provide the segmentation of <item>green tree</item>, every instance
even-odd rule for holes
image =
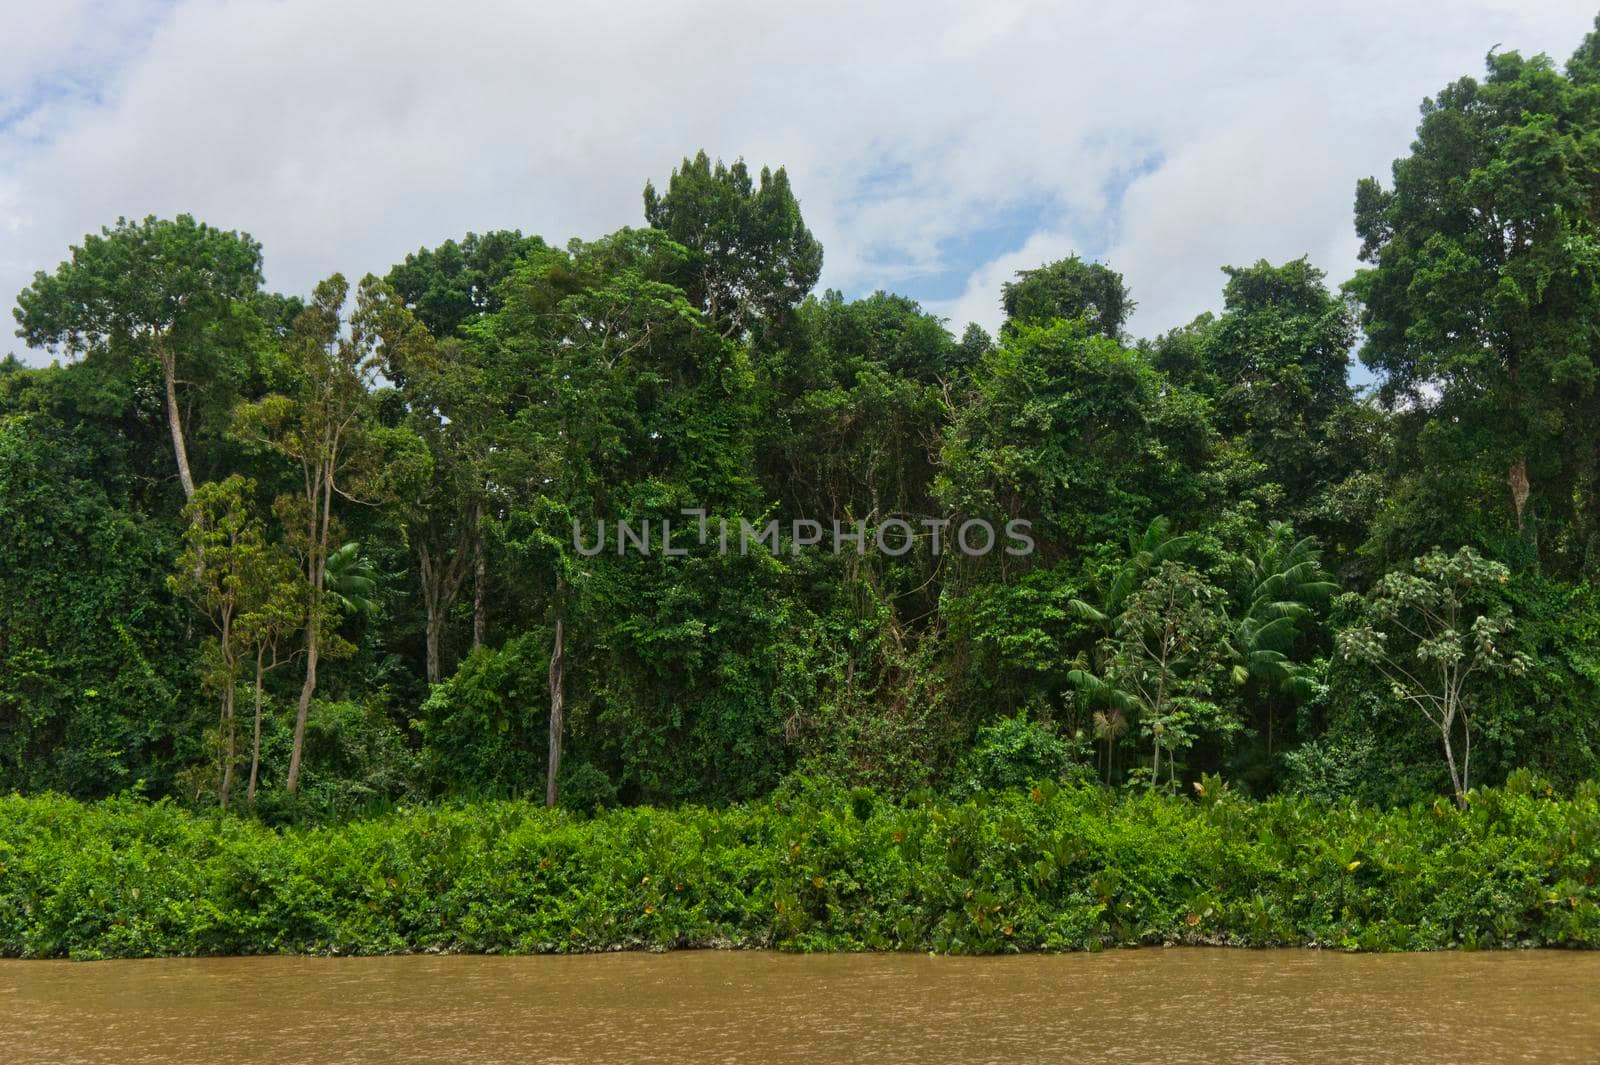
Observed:
[[[1133,718],[1153,743],[1150,787],[1160,786],[1163,750],[1167,751],[1167,772],[1172,786],[1176,785],[1176,755],[1203,733],[1224,734],[1237,729],[1237,723],[1215,699],[1224,670],[1227,621],[1220,591],[1192,569],[1169,559],[1156,565],[1148,577],[1125,598],[1112,624],[1112,630],[1097,649],[1093,663],[1086,660],[1068,674],[1068,681],[1093,703],[1115,709]]]
[[[52,274],[37,272],[31,285],[18,294],[18,334],[31,345],[58,348],[121,368],[149,359],[161,367],[165,413],[180,482],[186,499],[195,493],[180,389],[219,392],[224,405],[233,399],[226,386],[239,380],[244,347],[255,325],[255,304],[261,278],[260,246],[246,234],[213,229],[184,214],[171,221],[149,217],[138,223],[122,219],[97,235],[90,234]]]
[[[822,247],[805,225],[784,167],[774,171],[762,168],[757,185],[744,162],[712,164],[703,150],[674,170],[663,194],[647,183],[643,192],[646,221],[689,251],[676,278],[692,303],[700,307],[723,336],[736,339],[763,326],[777,326],[814,286],[822,267]]]
[[[625,231],[524,265],[506,290],[506,305],[490,324],[497,389],[512,412],[497,438],[492,475],[509,500],[500,538],[527,597],[525,615],[541,618],[551,643],[548,800],[555,801],[567,728],[585,729],[620,763],[619,775],[635,793],[663,798],[745,794],[780,771],[775,745],[776,665],[784,609],[768,592],[777,564],[768,557],[717,554],[715,522],[727,518],[737,538],[740,518],[762,512],[750,441],[754,435],[753,374],[746,348],[728,339],[671,279],[682,277],[684,250],[656,230]],[[617,521],[638,532],[647,524],[652,554],[618,554]],[[602,550],[578,553],[574,528],[591,544],[601,521],[612,531]],[[688,556],[662,553],[662,522],[675,525],[674,546]],[[709,534],[703,542],[688,508],[705,511]]]
[[[235,621],[235,635],[240,645],[254,656],[252,745],[246,799],[253,805],[258,792],[262,754],[262,736],[266,673],[293,659],[280,656],[280,649],[285,641],[302,628],[306,614],[306,587],[294,559],[281,543],[274,543],[263,552],[251,570],[251,594]]]
[[[325,583],[327,596],[343,615],[373,615],[379,608],[382,576],[371,559],[364,555],[359,542],[349,541],[329,553],[325,567]]]
[[[246,662],[254,651],[257,665],[256,741],[253,746],[250,794],[252,798],[259,759],[261,654],[294,604],[296,593],[292,565],[282,548],[271,540],[253,507],[254,482],[236,473],[223,481],[201,484],[185,508],[184,548],[168,581],[173,592],[192,603],[215,629],[206,646],[204,677],[220,701],[218,799],[221,808],[228,807],[237,755],[236,691]]]
[[[496,500],[490,462],[507,407],[494,382],[494,369],[486,355],[495,346],[479,338],[468,341],[447,337],[442,340],[388,288],[376,287],[373,294],[386,376],[398,385],[396,396],[404,412],[400,423],[421,440],[429,456],[427,479],[401,496],[398,509],[407,544],[415,558],[424,612],[425,674],[430,685],[442,680],[446,625],[468,576],[474,579],[472,647],[482,645],[487,627],[485,525]],[[498,309],[498,297],[481,301],[483,315]],[[534,254],[544,246],[533,241],[518,254]],[[498,264],[509,270],[523,258]]]
[[[1593,323],[1600,314],[1600,240],[1595,221],[1600,192],[1591,177],[1600,166],[1600,120],[1588,57],[1594,53],[1593,37],[1575,59],[1571,77],[1562,75],[1547,57],[1491,53],[1485,81],[1463,78],[1425,102],[1410,156],[1395,161],[1391,189],[1365,178],[1356,189],[1356,223],[1367,268],[1350,285],[1362,302],[1363,361],[1382,375],[1380,396],[1403,413],[1420,492],[1443,492],[1439,511],[1452,526],[1419,534],[1462,539],[1477,531],[1462,520],[1478,513],[1488,531],[1511,523],[1545,564],[1594,566],[1600,539],[1600,452],[1591,445],[1600,425],[1600,351]]]
[[[1186,328],[1172,332],[1145,346],[1155,365],[1175,381],[1210,399],[1217,432],[1240,445],[1261,468],[1256,480],[1274,493],[1277,512],[1352,549],[1365,537],[1367,513],[1349,515],[1346,501],[1351,482],[1370,469],[1375,459],[1346,373],[1356,335],[1350,308],[1326,289],[1323,273],[1303,258],[1275,267],[1263,260],[1248,268],[1225,267],[1224,310],[1220,316],[1205,314]]]
[[[421,248],[388,272],[385,281],[435,338],[460,337],[469,324],[500,309],[499,288],[524,258],[546,247],[539,237],[525,237],[518,231],[495,230],[481,235],[469,232],[459,243],[450,239],[435,248]]]
[[[1076,254],[1032,270],[1018,271],[1016,281],[1006,282],[1002,288],[1002,305],[1008,318],[1002,333],[1019,325],[1047,325],[1059,319],[1084,319],[1091,334],[1115,340],[1121,337],[1124,324],[1135,307],[1121,275],[1102,263],[1085,263]]]
[[[1075,320],[1012,329],[999,348],[979,364],[943,441],[935,493],[951,514],[985,518],[1000,527],[1013,517],[1030,519],[1040,544],[1035,563],[1082,557],[1095,545],[1123,540],[1128,530],[1142,528],[1162,513],[1200,514],[1210,506],[1213,486],[1204,474],[1217,445],[1205,402],[1186,390],[1171,387],[1141,353],[1127,350]]]
[[[1506,566],[1483,558],[1473,549],[1465,546],[1451,556],[1437,549],[1415,560],[1409,572],[1395,571],[1381,579],[1366,599],[1363,622],[1338,632],[1337,645],[1345,661],[1369,663],[1389,682],[1394,698],[1411,704],[1439,732],[1456,803],[1465,809],[1470,777],[1474,677],[1491,674],[1524,673],[1531,662],[1510,646],[1515,623],[1502,591],[1510,576]],[[1461,755],[1457,757],[1458,723]]]
[[[311,305],[298,317],[283,356],[295,385],[294,394],[275,394],[241,405],[235,415],[238,433],[293,461],[300,468],[300,492],[282,495],[274,507],[284,525],[288,543],[300,559],[307,589],[304,662],[305,674],[299,698],[286,788],[292,793],[298,788],[307,716],[317,686],[320,658],[329,650],[345,650],[335,631],[337,607],[328,595],[328,558],[341,541],[336,507],[338,501],[377,504],[388,494],[387,483],[412,474],[427,458],[413,435],[402,432],[385,432],[377,423],[373,387],[380,365],[377,349],[378,279],[365,278],[347,327],[342,313],[349,285],[337,274],[317,285]]]
[[[1278,695],[1297,700],[1310,694],[1312,684],[1301,665],[1292,660],[1296,644],[1305,636],[1318,604],[1324,604],[1339,588],[1322,570],[1320,548],[1314,537],[1295,538],[1291,525],[1273,522],[1254,554],[1242,560],[1236,578],[1235,602],[1240,606],[1227,644],[1237,686],[1256,685],[1263,694],[1267,754],[1272,754]]]

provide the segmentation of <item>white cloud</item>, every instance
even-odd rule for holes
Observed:
[[[1568,55],[1592,21],[1583,4],[1354,2],[1330,14],[1327,5],[1029,3],[752,5],[742,1],[535,4],[504,0],[445,5],[425,0],[185,0],[172,4],[13,0],[0,17],[0,303],[87,232],[118,217],[189,211],[215,224],[247,229],[265,244],[270,285],[301,292],[327,272],[381,270],[411,250],[474,229],[515,227],[559,241],[641,222],[640,188],[693,150],[786,166],[827,254],[823,282],[855,293],[954,268],[971,271],[964,295],[932,305],[956,320],[996,321],[998,287],[1012,272],[1074,249],[1107,256],[1136,290],[1139,332],[1169,327],[1216,301],[1222,264],[1309,254],[1339,281],[1353,264],[1349,212],[1353,183],[1405,149],[1419,99],[1460,74],[1478,73],[1489,45]],[[978,263],[949,262],[948,242],[1025,208],[1040,220],[1025,244]],[[1129,183],[1118,177],[1148,158],[1158,162]]]

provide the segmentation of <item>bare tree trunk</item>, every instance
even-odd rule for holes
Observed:
[[[176,390],[175,359],[164,350],[160,355],[165,387],[165,398],[168,422],[178,469],[179,478],[186,500],[191,499],[195,489],[189,463]]]
[[[312,617],[307,629],[306,650],[306,672],[298,703],[291,758],[286,783],[287,790],[292,794],[297,793],[303,750],[304,737],[310,703],[316,689],[319,652],[320,604],[313,606]]]
[[[254,698],[254,721],[252,755],[247,791],[247,801],[253,805],[256,796],[260,759],[264,674],[264,645],[257,648]]]
[[[1458,771],[1453,749],[1451,734],[1454,716],[1444,717],[1441,733],[1455,801],[1459,809],[1465,810],[1467,806],[1462,779]]]
[[[306,634],[306,672],[298,702],[290,765],[285,786],[291,795],[297,794],[309,708],[317,686],[317,670],[319,662],[323,599],[332,515],[332,502],[336,464],[324,459],[325,465],[318,467],[308,485],[308,500],[311,504],[311,557],[309,569],[310,598]]]
[[[236,733],[234,708],[235,700],[235,685],[233,684],[230,669],[230,682],[224,697],[224,715],[226,735],[226,751],[220,791],[220,807],[225,810],[228,805],[236,753]]]
[[[558,795],[558,776],[561,758],[564,723],[564,620],[558,617],[555,624],[554,644],[549,667],[549,682],[550,704],[546,806],[552,808],[556,806]]]
[[[440,646],[443,638],[444,618],[442,610],[438,609],[437,604],[430,602],[427,607],[425,640],[426,652],[426,672],[427,680],[430,685],[440,683],[442,674]]]
[[[430,685],[442,681],[442,647],[450,610],[457,599],[466,575],[468,555],[477,536],[463,533],[452,543],[436,550],[426,540],[418,545],[419,574],[425,612],[425,647],[427,680]],[[475,617],[474,648],[481,642]]]

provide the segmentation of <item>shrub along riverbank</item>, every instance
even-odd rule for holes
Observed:
[[[0,797],[0,956],[88,958],[194,954],[585,951],[722,946],[815,950],[895,949],[970,953],[1086,949],[1162,942],[1321,946],[1367,950],[1600,945],[1600,788],[1584,784],[1573,798],[1552,798],[1540,785],[1515,779],[1507,789],[1476,792],[1465,813],[1444,802],[1388,811],[1299,800],[1197,802],[1051,786],[979,797],[962,805],[932,799],[902,803],[801,783],[760,803],[723,809],[621,809],[586,818],[511,801],[417,809],[328,826],[274,829],[248,819],[193,815],[172,804],[119,799],[89,805],[55,797]]]

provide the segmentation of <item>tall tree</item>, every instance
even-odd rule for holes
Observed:
[[[372,298],[386,376],[395,383],[404,414],[401,422],[425,444],[430,460],[427,486],[401,500],[400,509],[408,543],[416,559],[424,609],[425,670],[429,684],[442,680],[446,623],[468,576],[475,578],[473,647],[483,643],[486,582],[484,527],[494,491],[488,469],[497,430],[505,414],[505,398],[497,393],[484,352],[493,348],[487,342],[440,339],[386,286],[374,286]]]
[[[124,369],[144,359],[159,365],[164,388],[164,406],[178,475],[186,500],[196,491],[180,389],[221,392],[224,404],[232,399],[225,385],[241,377],[242,348],[253,326],[255,300],[261,280],[260,246],[246,234],[214,229],[185,214],[171,220],[149,217],[138,223],[122,219],[97,235],[90,234],[52,274],[37,272],[31,285],[18,295],[18,334],[32,345],[58,348]]]
[[[689,250],[677,279],[691,301],[700,307],[726,338],[741,337],[761,326],[778,326],[816,283],[822,267],[822,247],[806,227],[785,170],[761,169],[758,186],[742,159],[729,166],[719,161],[713,165],[703,150],[674,170],[663,194],[648,182],[643,192],[646,222]]]
[[[409,434],[383,432],[377,424],[373,388],[380,366],[378,350],[379,281],[370,275],[363,280],[354,311],[346,324],[343,314],[349,286],[341,274],[317,284],[311,303],[296,320],[283,356],[296,386],[293,394],[275,394],[240,406],[235,416],[239,433],[296,462],[301,475],[300,493],[282,496],[274,506],[301,561],[307,590],[305,637],[305,672],[297,707],[292,754],[285,787],[292,793],[298,789],[307,717],[317,687],[319,661],[330,643],[337,647],[335,606],[326,593],[328,556],[342,541],[336,509],[340,500],[375,503],[383,499],[385,478],[398,478],[415,469],[421,445],[407,448]],[[385,454],[386,444],[401,448],[405,462]]]
[[[507,290],[506,305],[491,323],[496,386],[513,411],[497,438],[491,470],[510,502],[501,537],[537,592],[527,609],[543,616],[550,652],[549,798],[556,799],[567,732],[586,715],[573,694],[579,683],[592,689],[621,759],[644,793],[666,796],[708,786],[669,770],[668,760],[748,757],[765,738],[740,732],[770,724],[759,703],[769,693],[728,681],[761,633],[770,631],[760,615],[771,603],[741,599],[745,622],[710,630],[704,619],[747,590],[739,585],[757,564],[715,559],[715,532],[704,542],[682,508],[703,508],[709,522],[726,515],[738,536],[738,517],[759,512],[751,452],[753,376],[745,347],[728,340],[671,279],[683,276],[684,249],[654,230],[628,231],[525,264]],[[574,529],[594,543],[597,522],[647,529],[652,553],[620,553],[615,532],[600,551],[580,555]],[[668,740],[710,728],[726,728],[725,755],[709,741]],[[664,521],[673,522],[675,553],[663,553]],[[698,712],[708,702],[718,715]]]
[[[1367,268],[1350,285],[1362,302],[1363,360],[1382,375],[1381,395],[1389,405],[1407,412],[1418,442],[1417,464],[1451,483],[1457,517],[1479,486],[1448,471],[1466,463],[1483,485],[1499,484],[1488,513],[1513,526],[1545,563],[1595,565],[1600,544],[1600,453],[1591,443],[1600,429],[1600,340],[1592,325],[1600,314],[1600,181],[1600,115],[1589,58],[1596,48],[1592,37],[1564,77],[1545,56],[1492,53],[1484,82],[1464,77],[1425,102],[1411,154],[1395,162],[1390,190],[1367,178],[1356,187],[1356,223]]]

